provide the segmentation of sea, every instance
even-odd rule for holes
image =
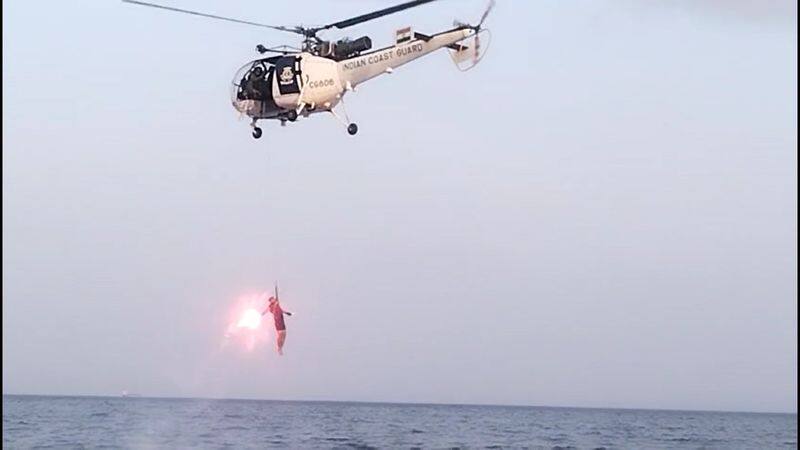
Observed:
[[[551,449],[784,449],[797,448],[797,414],[785,414],[582,408],[326,402],[142,398],[128,397],[72,397],[3,395],[3,449],[60,448],[71,449],[120,448],[143,449],[166,448],[190,449],[197,448],[324,448],[328,449],[373,448],[401,449],[410,448],[463,448],[488,449],[511,448]]]

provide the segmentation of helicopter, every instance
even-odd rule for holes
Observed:
[[[236,111],[251,118],[252,136],[259,140],[263,131],[258,125],[258,120],[277,120],[283,126],[300,118],[319,113],[329,113],[343,124],[349,135],[355,135],[358,131],[357,123],[350,122],[342,98],[361,84],[380,75],[391,73],[398,67],[442,48],[449,49],[453,61],[460,70],[465,71],[475,66],[482,58],[488,45],[481,46],[481,36],[490,37],[483,24],[495,4],[492,0],[475,26],[455,21],[452,28],[433,34],[423,34],[408,27],[396,30],[394,45],[372,50],[372,40],[367,36],[352,39],[346,38],[335,41],[322,40],[317,33],[332,29],[343,29],[436,0],[414,0],[322,26],[311,27],[295,26],[275,26],[135,0],[122,0],[122,2],[298,34],[302,36],[301,48],[284,45],[268,48],[259,43],[255,50],[262,56],[245,64],[236,73],[232,82],[231,101]],[[334,110],[341,105],[341,113]]]

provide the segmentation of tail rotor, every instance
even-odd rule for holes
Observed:
[[[474,31],[472,45],[460,45],[457,50],[451,53],[452,58],[459,70],[464,71],[469,70],[477,65],[485,54],[490,40],[491,35],[488,29],[482,26],[495,5],[495,0],[490,0],[480,19],[476,25],[470,25],[458,21],[454,21],[454,26],[468,28]],[[486,42],[482,44],[482,35]]]

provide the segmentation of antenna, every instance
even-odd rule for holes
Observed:
[[[278,285],[277,281],[275,281],[274,288],[275,295],[275,299],[278,300]]]

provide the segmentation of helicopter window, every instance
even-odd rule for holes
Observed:
[[[262,60],[263,61],[256,61],[240,80],[237,95],[238,100],[265,100],[271,97],[271,82],[274,66]]]

